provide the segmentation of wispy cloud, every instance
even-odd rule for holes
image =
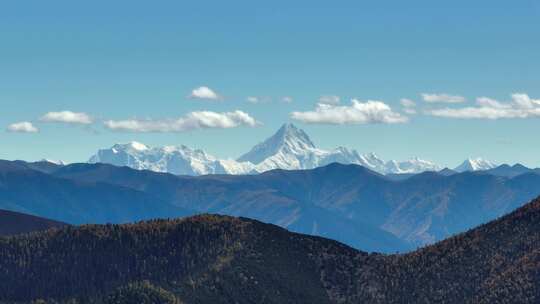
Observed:
[[[412,108],[416,106],[416,104],[413,100],[405,98],[404,98],[400,100],[400,104],[404,107],[408,108]]]
[[[504,104],[494,99],[487,97],[480,97],[476,99],[477,106],[478,105],[482,107],[501,108],[507,108],[512,106],[509,104]]]
[[[111,130],[119,131],[136,132],[182,132],[200,129],[220,128],[223,129],[244,126],[254,127],[259,123],[247,113],[237,110],[232,112],[225,112],[221,113],[208,111],[202,111],[192,112],[182,117],[175,119],[160,119],[156,120],[150,119],[109,120],[104,122],[105,127]]]
[[[247,102],[253,104],[262,104],[269,103],[273,102],[273,98],[269,96],[248,96],[246,99]],[[278,102],[287,103],[291,103],[294,101],[292,97],[288,96],[283,96],[283,97],[275,99]]]
[[[386,124],[403,123],[408,121],[407,117],[399,113],[393,111],[390,106],[380,101],[372,101],[362,102],[354,98],[349,106],[344,106],[323,104],[319,103],[313,111],[301,112],[291,112],[291,118],[302,122],[316,124],[369,124],[382,123]]]
[[[40,119],[41,121],[46,122],[68,123],[69,124],[90,124],[94,122],[90,115],[82,112],[62,111],[57,112],[49,112],[43,115]]]
[[[26,121],[22,121],[24,122],[20,122],[14,123],[9,125],[6,129],[8,132],[21,133],[34,133],[39,132],[39,129],[32,124],[33,123]]]
[[[511,95],[511,101],[505,103],[486,97],[479,97],[476,101],[477,106],[457,108],[447,108],[426,110],[425,113],[432,116],[441,117],[465,119],[488,119],[519,118],[540,117],[540,100],[536,99],[531,99],[527,94],[517,93]]]
[[[272,98],[268,96],[248,96],[246,99],[247,102],[253,104],[259,104],[268,103],[272,102]]]
[[[416,108],[416,104],[413,100],[405,98],[404,98],[400,100],[400,103],[403,107],[403,112],[405,112],[407,114],[413,115],[417,113]]]
[[[338,105],[340,102],[340,97],[335,95],[324,95],[319,97],[318,102],[320,104],[334,105]]]
[[[200,87],[193,89],[188,97],[192,99],[211,100],[217,101],[222,99],[222,96],[221,96],[213,90],[206,86],[200,86]]]
[[[295,100],[291,97],[289,96],[285,96],[281,98],[281,101],[284,103],[291,103]]]
[[[420,95],[422,96],[422,98],[425,102],[432,103],[462,103],[466,101],[466,98],[462,96],[456,95],[452,95],[443,93],[439,94],[424,93]]]
[[[260,103],[260,101],[261,101],[259,97],[253,96],[248,96],[246,99],[247,102],[254,104]]]

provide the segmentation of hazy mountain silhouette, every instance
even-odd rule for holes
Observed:
[[[262,174],[245,176],[213,175],[195,177],[166,174],[101,164],[74,164],[60,167],[49,175],[33,171],[39,177],[31,178],[11,176],[6,182],[11,184],[2,195],[10,197],[0,201],[0,208],[31,213],[70,223],[116,223],[134,220],[205,213],[212,213],[248,217],[279,225],[296,232],[318,235],[334,239],[366,251],[401,252],[445,238],[506,214],[540,194],[540,175],[530,173],[510,178],[491,175],[484,172],[467,172],[446,176],[432,171],[412,176],[404,180],[396,181],[360,166],[333,164],[311,170],[273,170]]]
[[[15,211],[32,214],[72,224],[91,223],[104,223],[111,222],[115,223],[128,222],[159,217],[171,217],[184,216],[190,213],[180,208],[161,201],[157,198],[143,192],[128,188],[101,182],[87,182],[80,180],[71,180],[54,176],[31,169],[19,162],[12,162],[0,161],[0,208]]]

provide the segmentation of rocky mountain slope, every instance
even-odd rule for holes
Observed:
[[[540,298],[540,214],[540,200],[536,200],[504,217],[434,245],[403,255],[368,254],[327,239],[292,233],[278,227],[243,218],[204,215],[182,220],[162,220],[124,225],[70,227],[36,234],[0,239],[0,301],[19,303],[40,299],[41,303],[93,303],[492,303],[537,303]]]

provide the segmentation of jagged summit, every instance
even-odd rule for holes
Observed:
[[[328,151],[317,148],[308,135],[302,130],[290,123],[283,125],[276,133],[261,143],[258,144],[245,154],[238,159],[239,162],[248,162],[254,164],[256,172],[262,172],[274,169],[310,169],[326,165],[335,162],[347,164],[359,164],[373,168],[363,161],[360,156],[356,151],[341,147]]]
[[[233,174],[239,171],[235,168],[226,168],[230,164],[225,161],[222,161],[200,149],[192,149],[184,145],[176,146],[150,147],[138,142],[132,142],[124,144],[116,144],[108,149],[102,149],[89,159],[89,163],[106,163],[121,166],[126,166],[137,169],[148,170],[159,172],[167,172],[180,175],[201,175],[208,174],[229,173]]]
[[[231,159],[219,159],[199,149],[193,149],[183,145],[178,146],[150,147],[135,141],[123,144],[117,144],[108,149],[99,150],[88,162],[94,163],[101,162],[121,166],[127,166],[137,169],[145,169],[154,171],[185,175],[224,174],[251,174],[263,172],[275,169],[285,169],[290,170],[315,168],[333,163],[352,164],[360,165],[382,174],[395,173],[417,173],[425,171],[436,171],[442,169],[432,162],[416,158],[402,162],[394,161],[384,161],[373,153],[361,154],[354,150],[342,146],[331,150],[325,150],[317,148],[306,132],[291,123],[285,123],[273,135],[255,146],[247,153],[235,160]]]
[[[292,123],[286,123],[280,127],[280,129],[272,136],[267,139],[263,142],[258,144],[247,153],[238,158],[238,161],[243,162],[247,161],[256,165],[261,163],[266,159],[280,152],[280,150],[286,150],[286,152],[297,153],[301,153],[306,150],[315,149],[315,146],[307,134],[302,130],[298,128]]]
[[[454,169],[454,170],[458,172],[475,171],[487,170],[492,169],[497,167],[497,165],[490,161],[486,160],[482,158],[468,158],[460,165]]]

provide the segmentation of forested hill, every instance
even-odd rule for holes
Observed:
[[[258,303],[267,299],[273,303],[286,303],[302,301],[309,303],[329,303],[324,286],[320,279],[320,268],[317,264],[331,262],[331,256],[348,261],[352,257],[363,258],[363,254],[334,241],[291,233],[279,227],[246,219],[221,216],[204,215],[181,220],[161,220],[122,225],[94,225],[67,228],[60,231],[54,230],[22,237],[0,239],[0,300],[23,301],[38,299],[99,298],[101,294],[120,293],[130,284],[147,280],[152,283],[140,286],[173,294],[187,303]],[[329,255],[323,259],[316,258],[313,254],[321,257],[325,252]],[[329,264],[328,269],[335,267]]]
[[[40,231],[55,227],[62,227],[68,225],[64,223],[30,215],[0,209],[0,236],[4,236],[37,231]]]
[[[278,227],[243,218],[205,215],[181,220],[160,220],[133,224],[71,227],[34,234],[0,239],[0,301],[28,301],[38,299],[78,302],[133,303],[435,303],[538,303],[540,295],[540,201],[539,198],[508,215],[470,231],[406,255],[366,254],[331,240],[292,233]]]

